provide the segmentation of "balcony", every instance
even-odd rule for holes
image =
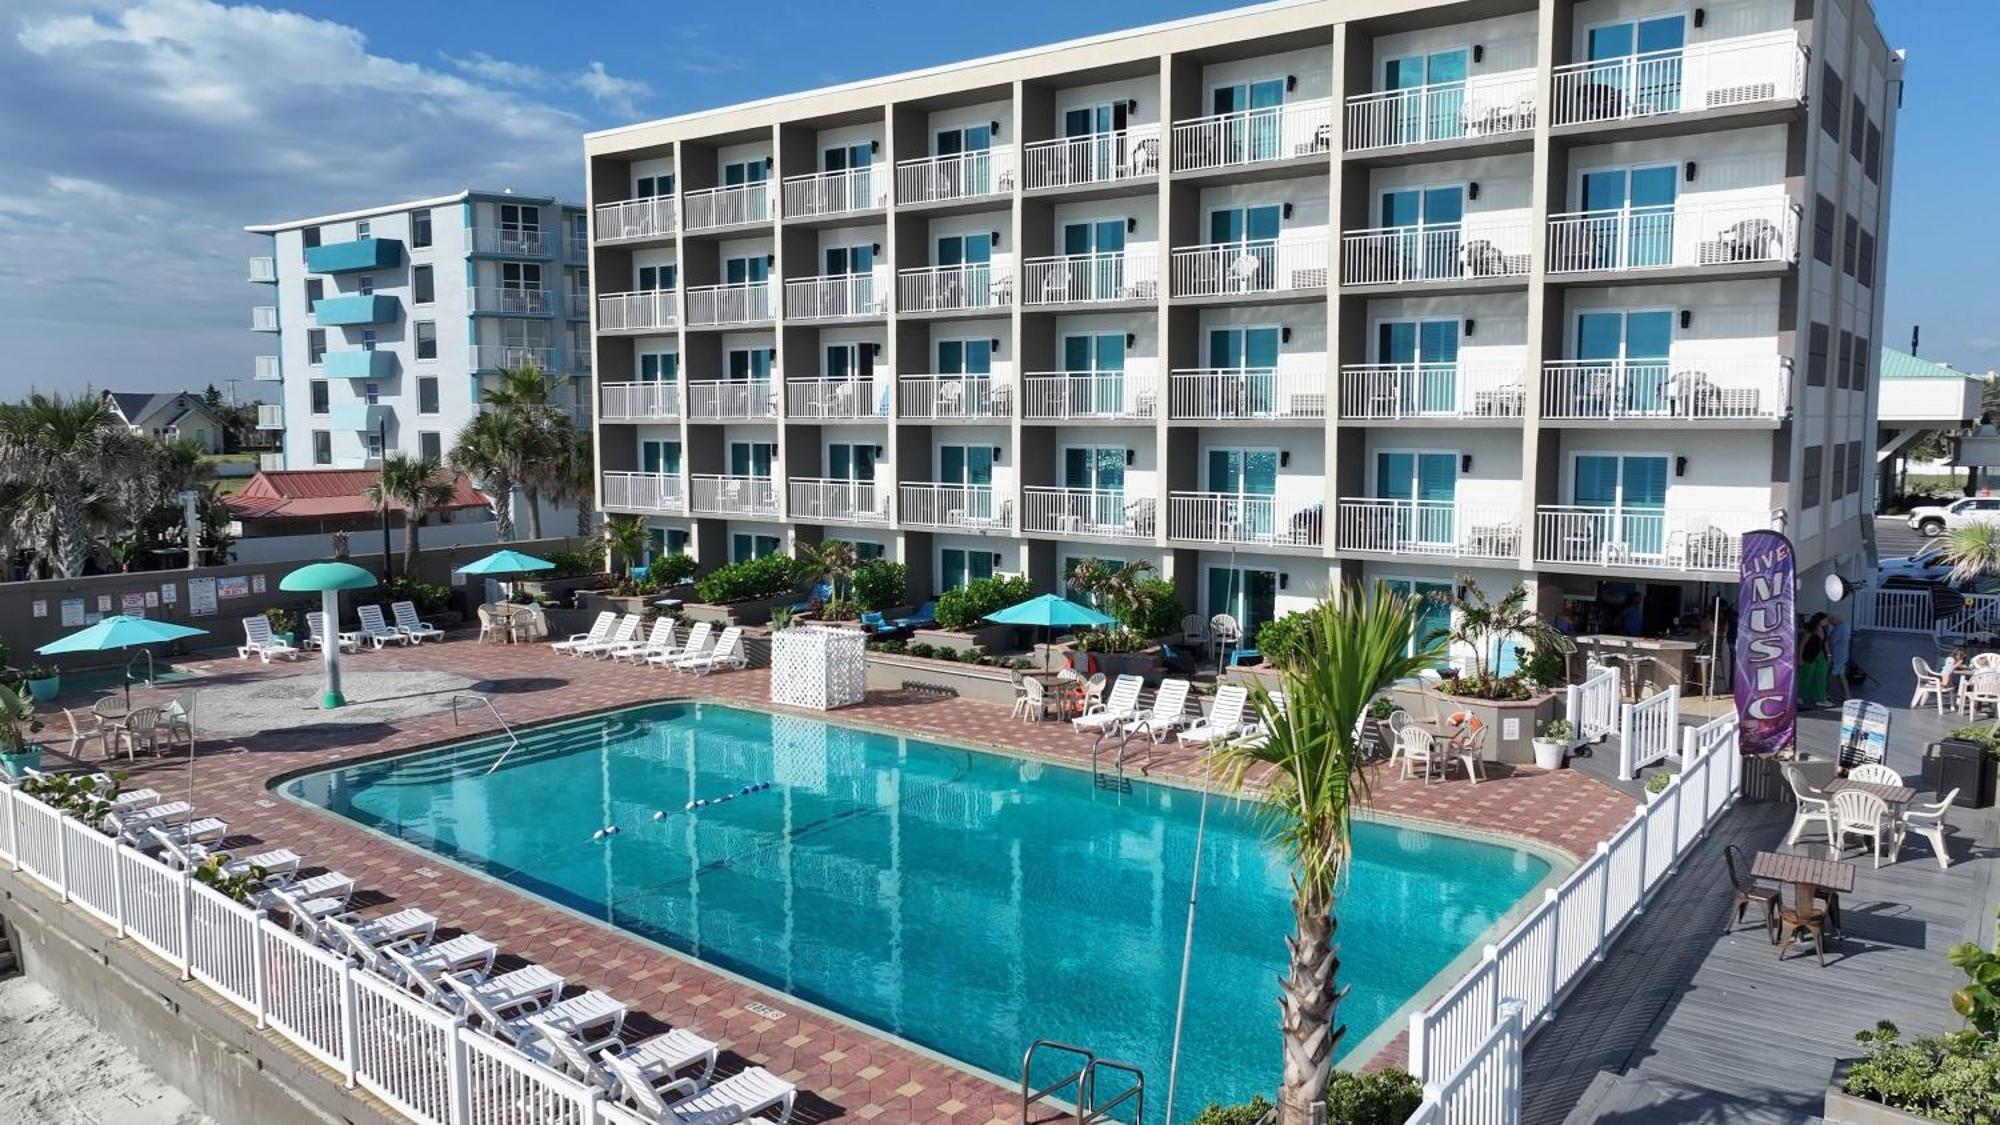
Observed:
[[[565,242],[565,256],[572,261],[580,263],[587,261],[591,244],[587,236],[573,230],[567,235]]]
[[[1172,133],[1173,172],[1218,170],[1289,159],[1327,155],[1331,150],[1332,100],[1314,99],[1175,122]]]
[[[1673,205],[1551,215],[1549,222],[1549,273],[1608,272],[1612,273],[1779,264],[1788,265],[1796,260],[1798,245],[1798,210],[1786,196],[1771,199],[1718,203],[1681,202]]]
[[[889,202],[890,175],[887,167],[865,166],[788,177],[783,181],[781,213],[786,220],[847,215],[886,208]]]
[[[538,229],[475,227],[471,229],[472,253],[480,256],[545,259],[552,256],[554,242],[550,235]]]
[[[677,323],[677,290],[652,290],[600,295],[597,301],[597,330],[601,332],[645,332],[674,328]]]
[[[390,270],[401,265],[403,258],[403,243],[397,239],[363,238],[344,242],[330,243],[306,248],[304,256],[306,270],[311,273],[328,274]]]
[[[394,352],[384,349],[356,349],[325,352],[321,362],[322,373],[329,378],[363,379],[378,380],[390,378],[397,372],[397,358]]]
[[[1025,187],[1029,190],[1060,189],[1155,179],[1160,169],[1160,126],[1154,123],[1121,130],[1032,142],[1024,146]]]
[[[252,331],[276,332],[280,330],[277,306],[253,306],[252,311]]]
[[[1531,222],[1524,217],[1493,220],[1474,217],[1461,224],[1419,225],[1346,232],[1342,238],[1342,285],[1398,285],[1415,282],[1453,282],[1524,278],[1529,270],[1532,242]]]
[[[278,279],[275,258],[268,256],[260,256],[248,258],[248,281],[255,283],[276,283]]]
[[[1154,375],[1119,372],[1069,373],[1029,373],[1023,380],[1023,418],[1028,421],[1049,422],[1117,421],[1152,420],[1158,416],[1158,386]]]
[[[676,230],[676,200],[671,196],[639,199],[597,205],[594,210],[594,237],[600,245],[670,238]]]
[[[606,421],[642,422],[675,420],[681,416],[681,394],[679,381],[655,382],[602,383],[599,388],[599,416]]]
[[[1536,560],[1540,564],[1595,568],[1616,567],[1679,572],[1694,571],[1737,572],[1740,560],[1740,538],[1743,532],[1771,526],[1769,511],[1720,512],[1716,511],[1691,512],[1657,509],[1622,509],[1577,505],[1544,505],[1537,509]]]
[[[285,429],[283,405],[279,404],[258,404],[257,409],[257,428],[261,430],[281,430]]]
[[[386,404],[362,402],[337,403],[329,411],[329,423],[331,428],[356,432],[374,432],[393,416],[393,408]]]
[[[1790,415],[1790,368],[1781,357],[1704,362],[1696,360],[1551,360],[1543,365],[1542,415],[1549,420],[1751,421],[1774,422]]]
[[[571,288],[564,293],[564,309],[567,319],[587,320],[590,314],[591,300],[587,289]]]
[[[1346,150],[1356,153],[1405,146],[1530,134],[1535,124],[1536,74],[1532,68],[1478,76],[1462,81],[1354,95],[1346,100]]]
[[[1158,256],[1150,249],[1026,259],[1023,263],[1023,305],[1032,306],[1111,303],[1155,300],[1158,294]]]
[[[890,489],[875,482],[820,478],[800,478],[789,481],[789,519],[885,526],[889,521],[888,508]]]
[[[770,321],[773,317],[772,302],[773,285],[768,281],[754,281],[741,283],[693,287],[686,290],[688,325],[710,327],[756,324]]]
[[[275,355],[259,355],[254,358],[254,371],[253,380],[258,381],[281,381],[282,375],[279,357]]]
[[[1168,539],[1182,542],[1269,547],[1319,548],[1323,541],[1323,505],[1282,502],[1276,496],[1202,492],[1173,492],[1168,497]]]
[[[1170,374],[1169,417],[1175,421],[1292,420],[1317,420],[1327,418],[1327,382],[1323,371],[1231,368],[1177,369]]]
[[[674,514],[684,514],[688,508],[684,480],[679,474],[607,471],[602,474],[603,508],[612,511]]]
[[[1177,297],[1259,297],[1292,292],[1319,293],[1328,285],[1328,243],[1324,237],[1306,238],[1196,246],[1177,249],[1172,252],[1172,296]]]
[[[900,486],[900,522],[907,527],[952,528],[985,531],[1006,531],[1012,527],[1011,501],[998,499],[991,485],[928,483],[907,483]]]
[[[1012,387],[1006,380],[987,375],[905,375],[898,380],[898,413],[901,420],[951,422],[989,422],[1011,418]]]
[[[788,320],[818,320],[881,317],[887,313],[888,286],[871,273],[820,276],[793,280],[785,282],[785,314]]]
[[[718,229],[747,224],[769,222],[771,218],[771,185],[768,180],[685,192],[684,197],[683,229],[690,232]]]
[[[694,474],[691,478],[689,511],[700,514],[775,517],[778,513],[777,493],[772,477],[710,474]]]
[[[399,302],[395,297],[383,294],[358,294],[323,299],[313,304],[311,311],[316,324],[324,327],[341,326],[361,326],[391,323],[397,320],[400,314]]]
[[[1452,500],[1423,500],[1344,498],[1338,501],[1335,544],[1338,551],[1480,559],[1509,560],[1518,558],[1521,545],[1521,511],[1518,505],[1467,504]]]
[[[546,372],[554,369],[554,349],[545,345],[479,344],[474,347],[475,370],[482,372],[495,372],[530,367]]]
[[[1805,97],[1808,59],[1795,31],[1789,29],[1757,35],[1719,39],[1670,50],[1558,66],[1552,75],[1553,126],[1565,126],[1715,111],[1772,102],[1796,103]]]
[[[687,409],[689,419],[701,421],[726,420],[768,420],[777,418],[777,394],[773,383],[766,380],[702,380],[687,383]]]
[[[903,205],[932,204],[983,198],[1011,193],[1014,186],[1014,149],[1009,147],[911,159],[900,162],[896,169],[897,200]]]
[[[1022,528],[1023,532],[1131,541],[1153,541],[1157,528],[1157,500],[1152,497],[1129,497],[1121,490],[1042,487],[1024,488]]]
[[[264,472],[284,471],[285,467],[284,455],[280,452],[265,452],[258,455],[258,470]]]
[[[1414,364],[1345,365],[1340,372],[1341,417],[1346,420],[1519,419],[1524,414],[1525,374],[1521,366],[1504,364]]]
[[[552,309],[549,290],[542,288],[526,288],[478,286],[469,289],[470,311],[477,315],[542,316],[550,315]]]
[[[898,277],[898,310],[904,313],[940,313],[965,312],[1009,307],[1012,300],[1012,275],[988,262],[956,265],[921,267],[901,270]]]
[[[868,378],[791,380],[786,383],[786,416],[792,419],[843,420],[868,420],[886,418],[890,412],[886,381],[878,394],[874,380]]]

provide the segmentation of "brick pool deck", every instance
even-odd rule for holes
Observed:
[[[514,958],[546,964],[576,984],[606,990],[632,1005],[631,1034],[684,1025],[723,1044],[725,1073],[757,1063],[800,1086],[797,1121],[930,1121],[1009,1124],[1021,1120],[1017,1089],[808,1009],[784,994],[750,985],[606,927],[269,792],[274,778],[322,766],[476,736],[494,729],[489,715],[467,711],[460,727],[447,710],[393,721],[323,722],[319,712],[302,713],[300,725],[241,738],[203,738],[198,745],[194,794],[199,812],[229,821],[232,848],[255,842],[298,849],[313,865],[341,870],[357,881],[356,906],[368,913],[420,905],[449,928],[481,933]],[[695,678],[647,668],[557,656],[542,646],[481,646],[466,633],[447,641],[347,658],[350,668],[450,671],[477,681],[469,690],[490,694],[515,727],[664,699],[701,697],[768,708],[768,673],[754,670]],[[1577,771],[1503,770],[1481,784],[1405,782],[1384,769],[1372,781],[1374,811],[1514,837],[1580,858],[1630,818],[1633,800]],[[1066,723],[1023,724],[993,704],[902,692],[871,692],[868,704],[839,712],[842,721],[1089,767],[1089,740],[1072,733]],[[266,676],[319,675],[317,662],[267,665],[229,658],[178,663],[203,677],[159,688],[162,697]],[[139,760],[130,780],[178,799],[189,788],[186,756]],[[1151,767],[1154,780],[1190,782],[1203,776],[1195,753],[1173,746]],[[1400,1034],[1373,1059],[1373,1065],[1401,1063],[1404,1045]]]

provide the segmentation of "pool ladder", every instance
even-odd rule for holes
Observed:
[[[1031,1044],[1024,1055],[1021,1075],[1022,1123],[1029,1125],[1031,1108],[1065,1088],[1074,1089],[1073,1112],[1069,1119],[1075,1125],[1092,1125],[1113,1120],[1112,1111],[1128,1101],[1133,1103],[1135,1125],[1143,1125],[1145,1078],[1140,1068],[1128,1062],[1101,1058],[1085,1048],[1049,1039],[1038,1039]],[[1030,1087],[1033,1060],[1042,1050],[1077,1060],[1077,1069],[1061,1076],[1039,1089]],[[1132,1081],[1129,1087],[1101,1104],[1097,1102],[1096,1080],[1099,1070],[1129,1075]]]
[[[520,740],[511,727],[501,715],[487,696],[473,694],[451,696],[450,702],[455,727],[460,724],[459,707],[461,701],[468,700],[484,705],[507,736],[509,740],[508,746],[487,771],[487,776],[497,770],[512,752],[520,747]]]

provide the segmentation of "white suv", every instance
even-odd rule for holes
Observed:
[[[1908,516],[1908,526],[1926,537],[1938,537],[1948,529],[1961,527],[1969,524],[2000,522],[2000,497],[1981,497],[1964,498],[1945,506],[1924,506],[1913,509]]]

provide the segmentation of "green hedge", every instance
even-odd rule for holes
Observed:
[[[685,553],[676,553],[654,559],[649,569],[649,576],[664,586],[676,585],[691,579],[697,570],[697,562],[693,557]]]
[[[1328,1125],[1402,1125],[1422,1102],[1421,1087],[1414,1077],[1398,1068],[1366,1073],[1331,1072],[1325,1101]],[[1264,1097],[1260,1096],[1245,1104],[1226,1106],[1211,1103],[1194,1120],[1194,1125],[1258,1125],[1273,1107]]]
[[[801,583],[799,562],[787,555],[772,554],[762,558],[732,563],[718,568],[696,582],[696,595],[702,603],[721,604],[775,597],[796,590]]]
[[[852,596],[863,610],[880,611],[904,604],[907,594],[907,569],[904,564],[886,560],[872,560],[861,565],[855,570],[850,583]]]
[[[1286,668],[1303,639],[1304,627],[1309,619],[1307,614],[1294,612],[1265,622],[1259,629],[1254,639],[1254,646],[1267,662],[1278,668]]]
[[[956,631],[968,631],[981,626],[986,616],[1000,609],[1028,600],[1033,595],[1029,581],[1023,576],[993,577],[973,580],[965,586],[947,591],[938,597],[934,611],[939,628]]]

